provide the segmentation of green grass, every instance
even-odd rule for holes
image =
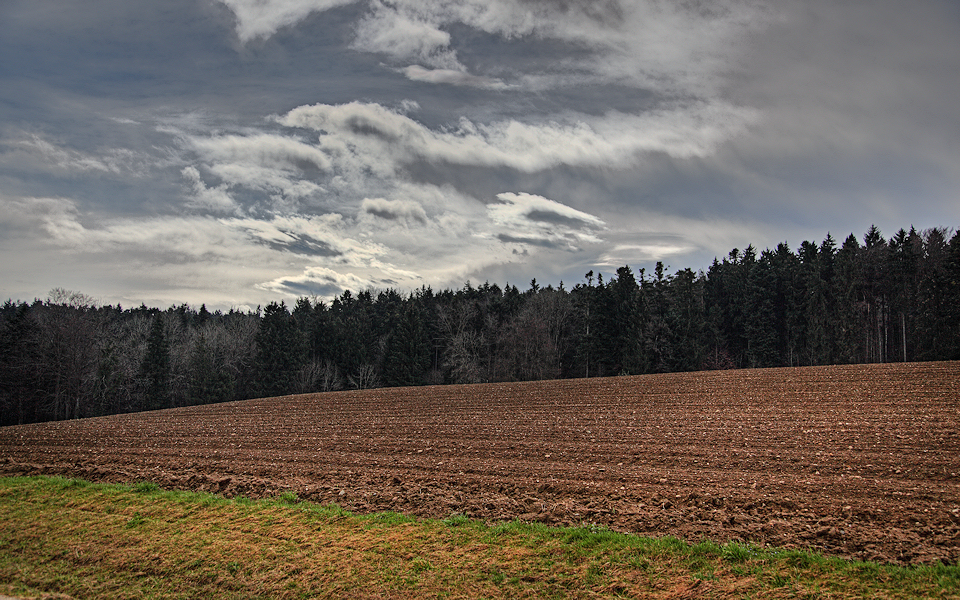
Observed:
[[[166,491],[153,484],[107,485],[53,477],[0,478],[0,594],[34,597],[60,593],[76,598],[291,598],[404,597],[493,598],[510,597],[901,598],[960,598],[960,567],[940,565],[906,567],[847,561],[802,551],[759,548],[745,544],[688,543],[673,537],[649,538],[617,533],[597,525],[563,528],[514,521],[489,525],[456,514],[442,520],[417,519],[395,513],[354,515],[337,506],[302,502],[290,491],[270,500],[228,499],[213,494]]]

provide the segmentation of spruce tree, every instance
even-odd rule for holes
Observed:
[[[305,362],[306,356],[304,339],[284,303],[271,302],[265,308],[256,339],[259,388],[262,396],[277,396],[293,393],[296,374]]]
[[[430,363],[430,341],[427,335],[422,315],[417,304],[409,300],[396,327],[387,339],[384,363],[385,386],[411,386],[424,384]]]
[[[163,321],[161,315],[155,315],[147,340],[147,349],[141,365],[140,374],[145,379],[144,408],[150,410],[169,407],[170,395],[170,377],[171,373],[169,349],[169,343],[165,334]]]

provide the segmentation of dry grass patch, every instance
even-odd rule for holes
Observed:
[[[56,593],[78,598],[216,598],[585,597],[842,598],[865,597],[908,598],[960,598],[960,575],[956,566],[900,567],[848,562],[809,553],[706,543],[693,545],[671,538],[652,539],[619,534],[600,527],[556,528],[516,522],[489,525],[455,516],[445,520],[416,520],[390,512],[358,517],[335,507],[298,502],[292,494],[258,502],[193,493],[163,491],[147,483],[133,486],[100,485],[59,478],[0,478],[0,593],[27,596]]]

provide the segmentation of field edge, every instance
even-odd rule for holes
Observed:
[[[291,491],[266,499],[229,498],[209,492],[166,490],[153,483],[111,484],[57,476],[2,476],[0,486],[0,593],[32,596],[53,593],[75,594],[107,576],[82,556],[82,533],[91,523],[77,524],[76,519],[89,519],[91,507],[105,507],[106,544],[143,546],[144,556],[159,556],[176,548],[163,547],[163,540],[140,538],[139,533],[164,534],[164,519],[204,531],[206,545],[230,542],[219,531],[269,515],[269,522],[285,522],[285,532],[302,542],[333,529],[350,541],[344,546],[328,539],[317,549],[322,563],[346,561],[359,579],[314,581],[299,572],[289,576],[301,593],[311,586],[320,596],[376,588],[388,597],[413,593],[429,596],[475,597],[470,590],[479,590],[481,595],[613,595],[642,593],[654,597],[678,597],[685,590],[709,597],[751,596],[756,597],[935,597],[960,598],[960,566],[942,564],[903,566],[825,556],[814,551],[704,542],[693,544],[674,537],[653,538],[618,532],[588,523],[575,527],[558,527],[516,520],[494,524],[453,514],[443,519],[412,517],[391,511],[358,516],[335,505],[302,501]],[[286,554],[247,573],[247,588],[225,575],[241,569],[239,559],[225,562],[225,571],[203,585],[223,598],[263,593],[271,597],[287,597],[275,572],[298,557]],[[96,595],[122,598],[124,586],[141,585],[133,591],[146,597],[176,597],[175,589],[155,590],[143,586],[143,571],[136,563],[114,555],[108,546],[101,553],[105,565],[117,575],[107,582],[118,594],[104,593],[103,582]],[[193,565],[185,558],[179,563],[168,562],[151,566],[155,573],[193,586],[210,578],[209,565]],[[37,576],[19,587],[10,572],[41,573],[45,562],[57,568],[73,566],[71,574]],[[355,561],[358,555],[372,562],[388,555],[394,561],[373,571]],[[258,540],[273,540],[268,526],[246,532]],[[29,565],[30,548],[46,556]],[[51,514],[67,514],[64,521],[51,524]],[[178,548],[193,548],[194,540],[179,540]],[[449,594],[451,584],[460,584],[459,593]]]

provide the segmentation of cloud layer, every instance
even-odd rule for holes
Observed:
[[[949,1],[923,0],[907,9],[894,1],[723,0],[707,3],[540,0],[176,0],[167,9],[116,2],[84,9],[38,0],[5,8],[0,24],[0,226],[2,295],[28,299],[70,285],[108,301],[254,306],[279,297],[333,296],[345,289],[460,286],[465,280],[575,282],[588,270],[652,266],[653,261],[702,269],[732,248],[857,233],[876,223],[888,234],[900,226],[959,226],[960,119],[953,104],[960,90],[960,15]]]

